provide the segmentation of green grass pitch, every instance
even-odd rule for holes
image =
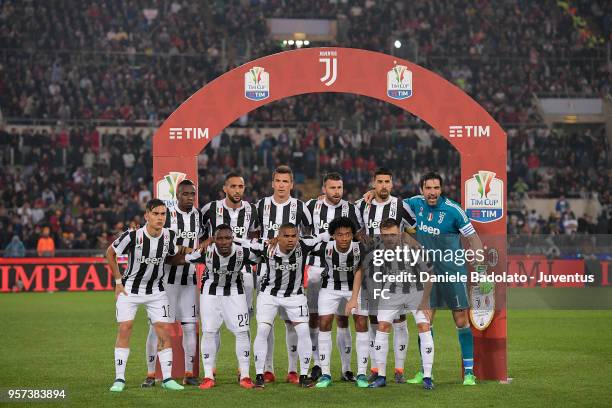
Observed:
[[[139,310],[131,345],[131,351],[126,373],[127,387],[123,393],[112,396],[108,389],[114,377],[113,352],[116,331],[113,292],[64,293],[10,294],[0,296],[2,336],[0,360],[0,387],[3,393],[0,402],[6,402],[6,390],[11,388],[66,389],[67,401],[52,404],[79,406],[160,406],[255,407],[302,407],[344,406],[348,407],[451,406],[489,407],[498,406],[522,407],[527,406],[612,406],[612,335],[612,311],[509,310],[509,375],[515,379],[507,385],[484,381],[476,387],[463,387],[460,382],[458,342],[449,312],[442,311],[437,315],[435,336],[436,350],[434,370],[437,389],[426,393],[420,386],[391,384],[383,389],[359,389],[336,380],[330,389],[300,389],[296,386],[282,383],[269,386],[264,390],[245,390],[238,387],[235,375],[236,366],[233,336],[223,328],[221,352],[218,358],[218,381],[215,389],[204,391],[191,387],[182,392],[169,392],[157,387],[145,390],[138,388],[145,374],[144,347],[147,327],[144,310]],[[283,324],[276,324],[275,364],[278,377],[283,381],[286,368],[286,356]],[[409,321],[410,340],[406,369],[407,375],[412,374],[418,365],[414,323]],[[339,359],[334,340],[333,375],[337,380],[339,372]],[[392,350],[389,356],[391,364],[393,356]]]

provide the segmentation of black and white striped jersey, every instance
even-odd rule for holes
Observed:
[[[175,231],[177,236],[177,244],[186,247],[194,249],[198,247],[199,240],[203,235],[203,231],[200,224],[200,213],[198,209],[194,207],[190,212],[183,212],[177,206],[168,208],[165,227]],[[170,265],[166,264],[164,267],[165,272],[164,276],[165,278],[164,282],[169,284],[192,285],[196,285],[196,269],[194,265]]]
[[[250,266],[255,264],[260,261],[262,253],[233,243],[230,255],[224,257],[219,253],[215,244],[210,245],[203,254],[197,251],[184,257],[189,264],[200,263],[205,263],[205,268],[202,278],[201,294],[223,296],[228,296],[245,293],[242,274],[245,266]]]
[[[206,232],[206,237],[212,236],[216,227],[222,224],[226,224],[232,227],[235,238],[248,239],[249,232],[256,231],[259,227],[256,205],[242,201],[241,206],[235,209],[227,207],[224,199],[210,202],[203,207],[201,211],[202,215],[201,223]]]
[[[388,218],[395,219],[400,225],[400,231],[407,227],[411,227],[415,225],[415,216],[408,204],[404,202],[398,197],[391,196],[383,203],[378,203],[374,198],[369,205],[362,198],[355,203],[360,213],[365,227],[366,234],[371,236],[380,234],[380,225],[382,221]]]
[[[162,280],[164,273],[163,266],[166,256],[174,256],[177,252],[177,237],[175,232],[164,227],[158,237],[151,237],[146,230],[146,225],[136,230],[128,230],[113,242],[112,246],[117,255],[128,255],[128,266],[122,276],[122,283],[129,294],[152,294],[164,291]]]
[[[357,230],[359,230],[363,227],[363,223],[360,212],[357,209],[355,205],[343,199],[338,204],[334,205],[329,204],[324,200],[312,199],[307,202],[306,206],[312,218],[313,235],[318,235],[327,231],[332,220],[342,217],[347,217],[353,221]]]
[[[362,261],[366,254],[364,247],[358,242],[352,242],[348,250],[343,253],[338,250],[336,241],[331,241],[318,244],[311,254],[311,265],[323,268],[321,287],[336,290],[352,290],[355,273],[361,266]]]
[[[281,251],[277,244],[275,249],[270,249],[263,239],[240,243],[263,257],[263,261],[265,266],[262,271],[260,291],[276,297],[287,297],[304,294],[304,268],[306,264],[306,257],[315,247],[321,240],[315,237],[308,236],[299,238],[298,243],[293,250],[286,254]]]
[[[282,204],[276,203],[273,197],[271,196],[259,200],[256,206],[259,219],[259,224],[262,230],[261,238],[270,239],[278,235],[278,231],[281,225],[285,223],[292,223],[300,228],[300,233],[303,234],[303,229],[310,226],[312,222],[310,214],[304,203],[296,198],[291,198],[286,202]]]

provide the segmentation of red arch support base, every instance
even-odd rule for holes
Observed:
[[[182,104],[160,127],[153,138],[153,168],[156,197],[168,200],[173,199],[174,186],[185,176],[197,182],[197,156],[211,139],[241,116],[268,103],[295,95],[323,92],[339,92],[356,94],[378,99],[395,105],[419,117],[431,126],[457,149],[461,156],[462,204],[481,236],[497,236],[498,265],[506,265],[506,243],[498,239],[506,235],[505,193],[507,148],[505,132],[482,107],[460,89],[427,69],[390,55],[357,49],[337,48],[309,48],[280,53],[255,60],[224,74],[199,90]],[[490,324],[483,331],[475,330],[475,373],[480,379],[507,380],[505,287],[499,284],[496,290],[496,311]],[[179,346],[175,353],[183,351]]]

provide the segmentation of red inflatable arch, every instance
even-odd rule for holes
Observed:
[[[507,180],[506,167],[506,135],[498,123],[476,102],[460,89],[436,74],[422,67],[393,56],[364,50],[332,47],[299,49],[257,59],[224,74],[199,90],[182,104],[158,129],[153,140],[153,171],[156,197],[173,200],[174,188],[181,179],[187,177],[197,182],[197,156],[213,138],[242,115],[271,102],[296,95],[323,92],[339,92],[356,94],[378,99],[395,105],[415,115],[426,122],[451,143],[461,155],[462,203],[480,235],[504,237],[506,233],[506,201],[504,184]],[[476,374],[481,379],[507,380],[505,287],[498,285],[495,298],[497,306],[493,318],[472,316],[472,321],[483,330],[474,329]],[[496,242],[499,252],[498,265],[505,265],[505,242]],[[181,376],[178,363],[175,368]]]

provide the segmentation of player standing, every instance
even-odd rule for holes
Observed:
[[[319,322],[319,350],[322,375],[316,384],[316,388],[325,388],[331,386],[332,382],[331,373],[331,360],[332,348],[331,331],[334,315],[342,304],[351,299],[354,287],[357,283],[355,278],[357,274],[361,275],[361,269],[362,261],[366,254],[362,245],[353,240],[357,232],[356,224],[348,217],[343,216],[330,221],[329,232],[334,240],[319,244],[312,254],[314,265],[323,268],[321,287],[318,298]],[[366,375],[369,350],[367,310],[361,310],[360,305],[355,305],[354,319],[357,336],[357,350],[358,372],[356,380],[356,385],[363,388],[368,386]]]
[[[442,195],[443,187],[443,181],[440,175],[432,172],[424,175],[420,181],[421,195],[404,200],[416,215],[416,234],[418,242],[426,249],[432,249],[451,250],[455,253],[463,248],[459,236],[465,236],[473,251],[482,251],[482,243],[469,219],[459,204]],[[466,284],[462,282],[437,282],[433,283],[430,301],[432,309],[431,323],[433,328],[433,320],[436,308],[450,307],[457,329],[457,333],[462,355],[464,371],[464,385],[476,385],[476,378],[473,372],[474,363],[473,356],[473,338],[468,315],[469,304]],[[467,275],[467,269],[464,263],[440,259],[434,260],[430,259],[433,265],[433,273],[438,276],[454,274]],[[491,283],[486,282],[480,284],[481,293],[489,293],[493,287]],[[424,374],[420,372],[408,382],[417,383],[423,381]]]
[[[378,168],[374,174],[372,182],[371,201],[367,202],[364,198],[355,203],[361,214],[367,236],[372,237],[380,234],[380,225],[382,221],[388,218],[396,220],[402,230],[406,227],[414,226],[414,215],[408,205],[399,198],[391,195],[391,191],[393,187],[393,180],[391,170],[384,168]],[[394,334],[395,382],[404,384],[404,363],[406,356],[408,335],[405,315],[401,315],[393,323]],[[370,345],[370,358],[374,360],[374,346],[377,323],[376,314],[371,314],[370,319],[369,335]],[[369,379],[373,381],[377,375],[375,366]]]
[[[340,173],[329,173],[324,176],[322,190],[323,198],[309,200],[306,205],[312,217],[312,234],[317,236],[328,231],[329,224],[335,219],[342,217],[349,217],[359,231],[363,226],[360,214],[355,205],[343,199],[343,181]],[[313,347],[313,360],[315,365],[312,370],[312,377],[315,382],[321,374],[320,361],[318,348],[319,326],[318,301],[321,284],[321,275],[323,268],[315,265],[309,260],[307,296],[310,315],[310,330]],[[342,380],[351,382],[356,381],[350,367],[352,351],[352,338],[348,323],[348,316],[344,316],[344,302],[339,307],[336,316],[337,327],[336,336],[336,343],[341,357],[342,375]]]
[[[185,362],[184,385],[198,385],[198,380],[193,374],[193,368],[196,357],[197,327],[197,302],[196,273],[194,265],[172,265],[164,264],[164,285],[170,306],[170,317],[172,321],[180,321],[183,335],[182,340]],[[194,206],[196,191],[194,183],[187,179],[180,182],[177,187],[177,207],[168,208],[164,227],[174,231],[177,237],[177,244],[185,248],[197,249],[198,240],[202,235],[202,230],[200,226],[200,212]],[[146,346],[147,368],[148,375],[140,387],[147,388],[155,385],[155,370],[158,338],[155,330],[150,323]]]
[[[145,215],[146,225],[138,229],[126,231],[109,246],[106,252],[106,257],[116,284],[115,290],[116,300],[116,319],[119,324],[115,350],[115,380],[109,391],[122,392],[125,386],[125,369],[129,354],[129,344],[135,316],[139,305],[143,305],[159,339],[158,354],[163,377],[162,388],[173,390],[184,390],[182,386],[172,379],[172,351],[168,324],[173,322],[170,315],[170,304],[162,283],[163,271],[163,264],[167,256],[173,256],[183,249],[177,246],[176,233],[164,227],[167,209],[163,201],[156,199],[147,201]],[[122,276],[118,270],[117,255],[128,255],[128,267]]]
[[[311,217],[304,203],[297,199],[290,196],[293,185],[293,173],[289,167],[284,165],[276,168],[272,176],[272,183],[273,195],[259,200],[256,206],[262,233],[261,237],[265,240],[276,237],[281,225],[288,223],[294,224],[301,229],[308,227],[311,223]],[[286,380],[294,384],[298,384],[297,363],[298,355],[297,334],[293,324],[286,318],[285,309],[281,309],[280,315],[285,322],[287,351],[288,355],[288,374]],[[268,348],[265,375],[267,383],[275,380],[273,365],[274,341],[274,331],[271,329],[268,341]],[[267,264],[262,264],[259,272],[260,276],[265,276]]]

